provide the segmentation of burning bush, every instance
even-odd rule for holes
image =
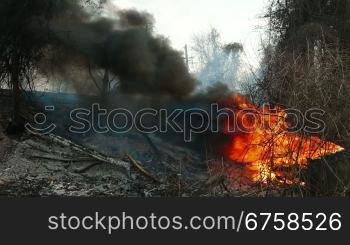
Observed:
[[[230,143],[225,146],[224,155],[235,163],[240,163],[246,165],[246,177],[250,178],[253,182],[267,183],[273,181],[288,184],[298,183],[302,184],[298,176],[289,173],[284,170],[294,167],[298,169],[303,169],[307,167],[309,160],[316,159],[320,159],[324,156],[330,155],[344,150],[342,147],[331,142],[325,141],[319,137],[313,136],[309,136],[300,132],[291,131],[290,125],[287,121],[287,112],[280,107],[276,106],[272,108],[265,106],[259,109],[245,98],[239,95],[235,95],[224,101],[226,108],[231,108],[234,112],[234,120],[231,116],[226,122],[225,132],[231,139]]]

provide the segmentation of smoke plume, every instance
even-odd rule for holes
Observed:
[[[41,67],[42,72],[46,74],[50,73],[62,78],[68,79],[77,83],[87,83],[91,81],[83,81],[91,68],[108,70],[117,77],[121,91],[128,93],[149,94],[162,94],[182,98],[189,96],[195,89],[196,81],[188,72],[181,53],[173,49],[165,37],[153,35],[154,17],[148,13],[131,10],[116,10],[107,14],[102,9],[91,10],[77,1],[58,0],[51,8],[53,14],[49,24],[50,31],[54,38],[51,50],[47,52],[46,60]]]

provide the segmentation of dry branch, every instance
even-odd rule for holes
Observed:
[[[91,164],[90,164],[87,166],[83,168],[75,170],[75,173],[81,174],[84,173],[92,168],[101,164],[101,162],[96,162]]]
[[[147,171],[142,167],[141,163],[133,158],[128,154],[126,154],[127,157],[132,164],[145,176],[151,179],[155,182],[157,183],[161,183],[162,182],[153,176]]]

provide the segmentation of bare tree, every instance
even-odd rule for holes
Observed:
[[[46,1],[44,5],[40,0],[27,0],[19,1],[5,0],[0,2],[0,27],[1,31],[0,40],[0,84],[5,85],[12,90],[13,96],[13,122],[18,126],[24,126],[20,116],[20,104],[22,97],[22,90],[33,88],[33,81],[35,74],[36,63],[40,60],[43,54],[43,49],[48,42],[49,37],[45,20],[49,19],[48,11],[50,7],[50,1]],[[42,33],[47,33],[47,35],[38,35],[38,29],[42,29]]]
[[[116,91],[119,87],[119,82],[116,76],[111,73],[108,69],[104,69],[92,68],[90,63],[89,66],[89,74],[100,95],[104,97]]]
[[[24,122],[20,116],[21,106],[21,102],[23,98],[23,91],[32,90],[34,86],[34,81],[37,74],[37,70],[39,62],[45,55],[46,50],[53,47],[55,43],[49,24],[55,13],[57,6],[64,6],[68,4],[67,0],[22,0],[18,1],[12,0],[2,0],[0,3],[0,28],[1,32],[0,37],[0,87],[6,87],[12,90],[13,98],[13,124],[19,128],[23,128]],[[99,2],[91,0],[78,0],[83,4],[92,4],[97,6]]]

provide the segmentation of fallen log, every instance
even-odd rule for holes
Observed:
[[[44,155],[44,157],[46,153],[48,157],[52,156],[53,159],[46,159],[49,160],[54,160],[58,157],[56,156],[62,157],[57,159],[56,159],[56,160],[65,162],[71,162],[68,160],[72,159],[74,163],[78,161],[74,161],[74,159],[78,159],[85,160],[84,157],[84,155],[81,153],[76,153],[59,151],[44,145],[37,143],[32,140],[27,140],[29,141],[25,141],[25,145],[26,143],[31,149],[35,149],[36,151],[40,152],[40,155],[37,155],[38,158],[41,158],[43,156],[42,153],[44,153]],[[91,157],[85,157],[87,159],[91,159]],[[35,155],[30,156],[32,157],[36,157],[37,156]],[[60,159],[63,158],[65,159]]]
[[[90,157],[85,157],[70,159],[65,158],[61,158],[51,155],[34,155],[36,154],[32,155],[31,154],[30,158],[42,159],[55,161],[64,162],[71,162],[69,163],[78,162],[86,162],[92,161],[96,160]]]
[[[51,134],[49,135],[45,135],[37,134],[33,132],[28,132],[33,135],[44,139],[49,140],[54,143],[58,144],[62,146],[68,147],[78,152],[88,156],[98,161],[110,164],[123,169],[126,170],[127,174],[130,175],[130,164],[124,161],[118,160],[107,156],[94,150],[81,145],[79,145],[67,139],[62,138],[62,137]]]

